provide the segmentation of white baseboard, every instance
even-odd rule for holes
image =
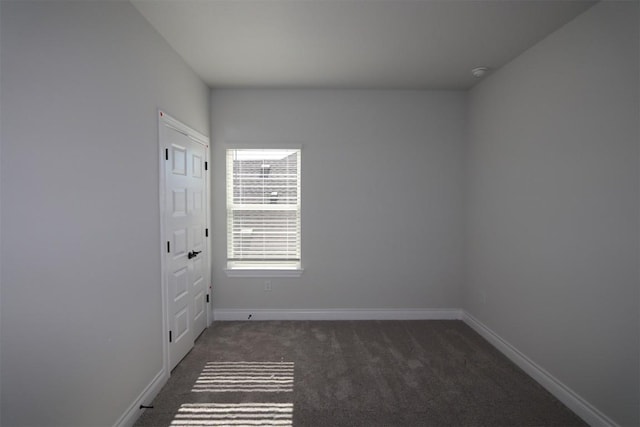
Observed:
[[[461,310],[462,316],[462,320],[524,371],[592,427],[618,427],[616,423],[544,369],[538,365],[500,336],[466,311]]]
[[[458,309],[302,309],[296,310],[260,309],[253,310],[249,309],[214,309],[214,320],[220,321],[259,320],[458,320],[462,319],[462,311]]]
[[[164,368],[163,368],[140,394],[114,425],[118,427],[131,427],[146,409],[140,409],[140,405],[149,405],[153,400],[167,381],[169,377]]]

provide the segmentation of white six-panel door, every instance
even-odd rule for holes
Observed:
[[[160,133],[160,145],[164,153],[164,196],[163,219],[164,255],[163,270],[165,286],[166,310],[169,343],[168,348],[170,371],[185,356],[194,345],[194,341],[207,325],[209,282],[207,211],[207,172],[205,166],[208,146],[182,131],[166,120],[161,120]],[[167,117],[162,113],[161,119]]]

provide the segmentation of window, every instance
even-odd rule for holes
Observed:
[[[301,154],[299,149],[227,149],[227,254],[229,271],[236,270],[301,270],[300,251],[300,164]]]

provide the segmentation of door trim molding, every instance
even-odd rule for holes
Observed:
[[[209,148],[209,138],[201,133],[184,124],[161,110],[158,110],[159,118],[159,123],[160,127],[163,124],[185,135],[194,141],[203,145],[207,148]]]
[[[202,145],[206,148],[206,156],[205,161],[209,162],[209,138],[181,122],[159,109],[158,114],[158,138],[159,186],[160,244],[159,252],[160,256],[161,276],[162,325],[163,371],[170,377],[169,343],[168,338],[169,331],[168,314],[168,286],[166,272],[167,265],[165,261],[166,253],[166,247],[164,243],[167,239],[164,215],[166,205],[165,194],[165,151],[168,147],[166,142],[163,138],[163,127],[167,127],[185,135],[193,141]],[[206,190],[205,215],[206,227],[210,229],[210,195],[209,171],[205,169],[206,179]],[[209,288],[211,279],[210,263],[211,246],[209,237],[205,242],[207,249],[207,256],[205,260],[205,266],[209,283],[205,283],[205,291],[211,295]],[[209,326],[213,319],[212,302],[206,308],[206,325]]]

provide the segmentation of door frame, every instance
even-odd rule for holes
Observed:
[[[209,154],[209,138],[188,126],[159,109],[158,114],[158,137],[159,185],[160,229],[160,248],[162,316],[163,369],[169,378],[170,374],[169,363],[169,331],[168,288],[166,254],[168,237],[166,233],[165,218],[166,200],[165,196],[166,184],[165,170],[166,166],[165,150],[170,147],[165,137],[163,128],[168,127],[187,136],[191,140],[204,146],[205,150],[205,162],[210,165]],[[206,327],[210,326],[213,319],[212,308],[211,259],[211,250],[210,205],[210,194],[209,169],[205,166],[205,199],[204,203],[206,228],[210,230],[205,241],[207,253],[205,260],[206,281],[205,285],[206,295],[210,296],[206,305]]]

